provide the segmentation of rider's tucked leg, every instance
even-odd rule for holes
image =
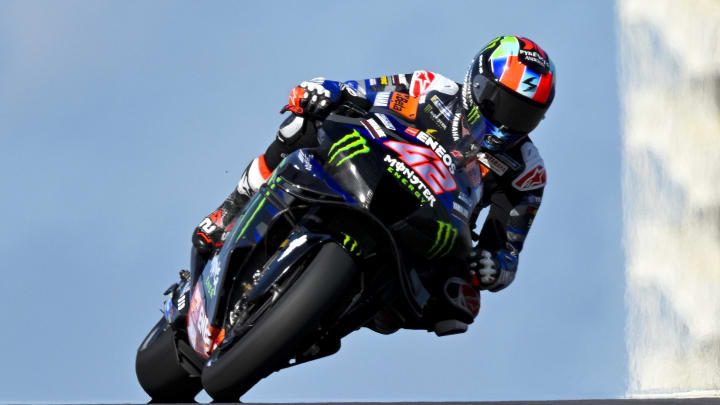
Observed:
[[[251,197],[269,177],[271,172],[267,167],[264,156],[259,157],[254,159],[245,170],[237,186],[221,204],[217,209],[203,219],[200,224],[196,227],[192,237],[192,241],[199,254],[206,257],[216,248],[222,245],[222,235],[235,217],[244,207]]]
[[[237,186],[217,209],[203,219],[194,232],[192,238],[193,244],[201,256],[208,257],[214,249],[222,245],[222,235],[225,231],[227,226],[244,207],[251,197],[270,176],[272,172],[288,154],[298,149],[317,146],[317,131],[313,122],[295,115],[290,115],[280,126],[276,138],[267,149],[265,153],[252,161],[245,170]]]

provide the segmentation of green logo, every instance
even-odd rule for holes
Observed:
[[[356,255],[354,256],[359,256],[363,253],[362,252],[358,245],[358,242],[348,234],[342,233],[345,237],[343,242],[343,246],[349,249],[350,253],[352,253]]]
[[[213,298],[216,292],[215,290],[215,286],[214,286],[210,276],[208,275],[205,279],[204,283],[207,291],[211,299],[212,298]]]
[[[480,51],[482,52],[495,46],[504,38],[501,36],[499,36],[493,40],[484,48]]]
[[[441,221],[436,221],[438,224],[438,229],[435,242],[428,252],[426,253],[429,258],[439,257],[443,257],[451,251],[454,245],[457,235],[457,229],[448,223]]]
[[[352,158],[357,155],[367,153],[371,150],[366,146],[366,139],[354,129],[353,132],[345,136],[341,139],[333,144],[328,153],[330,159],[328,163],[332,163],[340,152],[344,152],[345,156],[336,163],[336,166],[339,166],[347,160]]]
[[[476,121],[480,118],[480,114],[478,110],[477,106],[473,106],[471,110],[469,112],[467,116],[467,120],[469,125],[474,125]]]

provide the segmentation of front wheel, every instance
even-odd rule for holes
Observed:
[[[164,316],[157,323],[142,342],[138,350],[136,358],[136,375],[141,386],[152,399],[152,403],[163,402],[193,402],[195,397],[202,388],[199,377],[190,377],[187,372],[179,365],[174,333]]]
[[[205,367],[202,373],[202,384],[210,396],[217,402],[234,402],[265,376],[283,362],[290,359],[296,343],[309,333],[316,329],[325,314],[347,289],[355,272],[355,265],[344,249],[335,243],[327,243],[320,250],[300,277],[256,323],[246,334],[211,365]]]

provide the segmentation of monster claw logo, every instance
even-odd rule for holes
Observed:
[[[458,233],[457,229],[448,223],[441,221],[436,221],[438,224],[438,229],[435,242],[431,248],[427,251],[428,258],[443,257],[451,251],[454,245]]]
[[[471,110],[469,112],[466,118],[469,125],[474,125],[476,121],[480,118],[480,114],[478,110],[477,106],[473,106]]]
[[[492,41],[484,48],[480,51],[483,52],[488,49],[492,48],[496,45],[501,41],[503,37],[501,36],[499,36]]]
[[[371,150],[367,147],[365,138],[353,128],[353,132],[345,136],[341,139],[333,144],[328,153],[330,158],[328,163],[332,163],[341,151],[346,155],[335,164],[339,166],[347,160],[352,158],[357,155],[367,153]]]
[[[348,250],[356,256],[361,256],[362,252],[358,245],[358,242],[348,234],[342,233],[344,237],[343,244]]]

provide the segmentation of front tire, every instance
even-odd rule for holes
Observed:
[[[238,342],[214,362],[202,371],[202,383],[205,390],[216,402],[235,402],[247,391],[284,361],[289,360],[296,343],[317,327],[323,316],[346,290],[355,274],[355,265],[344,249],[335,243],[327,243],[320,250],[299,278]]]
[[[136,374],[139,382],[143,389],[152,399],[152,403],[171,403],[194,402],[194,398],[202,388],[200,377],[190,377],[185,369],[179,365],[174,333],[164,316],[157,323],[142,342],[138,350],[136,358]]]

